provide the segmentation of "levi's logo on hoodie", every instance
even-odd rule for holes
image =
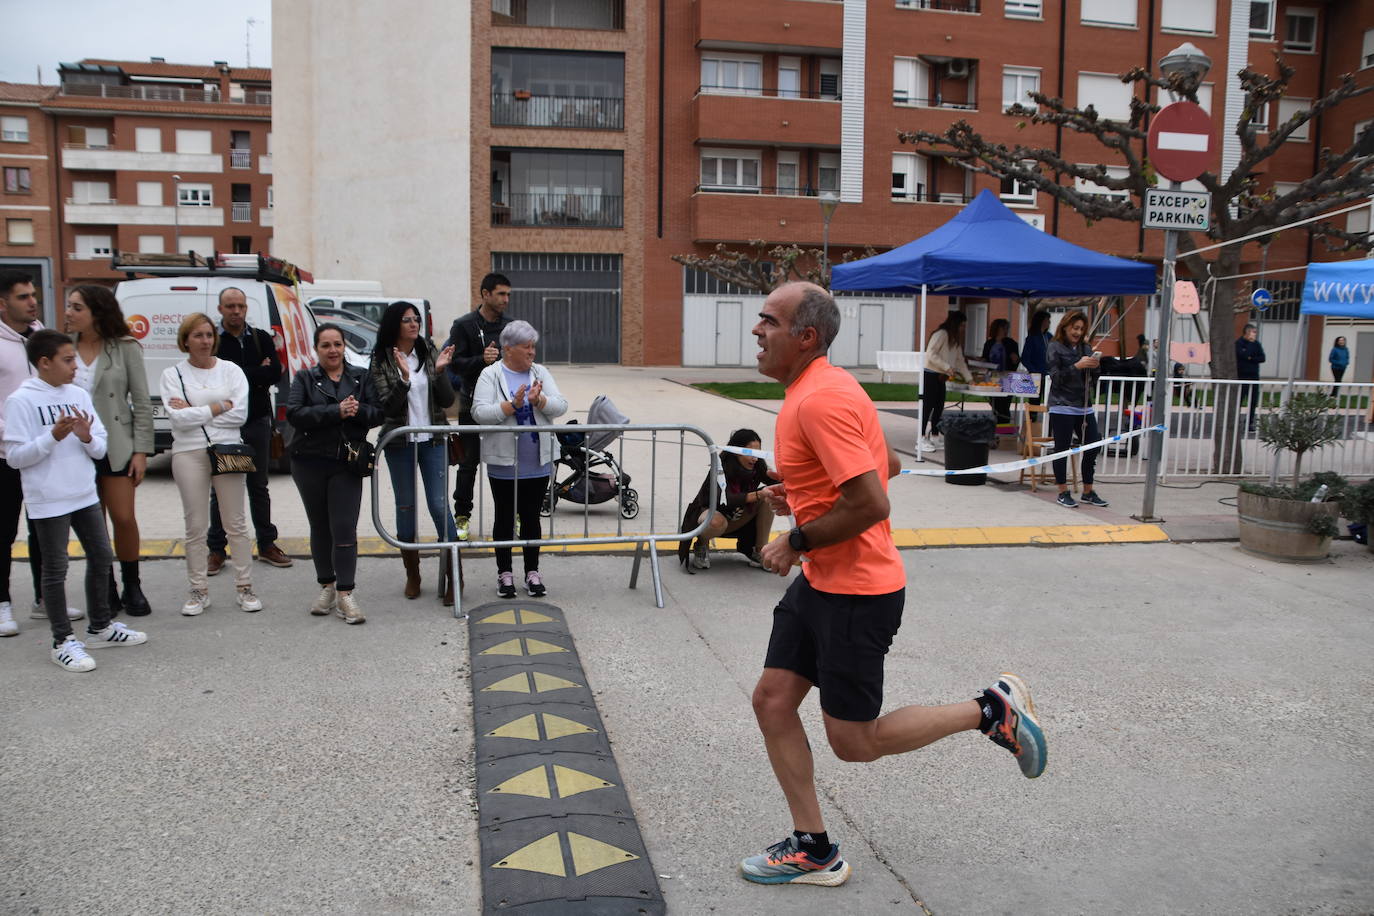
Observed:
[[[54,426],[63,415],[76,415],[80,413],[79,405],[73,404],[42,404],[33,406],[39,416],[40,424],[44,426]]]

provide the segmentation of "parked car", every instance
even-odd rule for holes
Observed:
[[[330,306],[316,305],[307,305],[320,323],[329,322],[345,322],[360,323],[375,329],[379,328],[379,321],[375,321],[357,312],[347,310]]]
[[[432,337],[434,333],[429,301],[423,298],[399,296],[386,296],[379,291],[369,295],[325,292],[319,292],[303,284],[302,294],[309,308],[316,310],[326,309],[351,313],[376,323],[380,322],[382,315],[390,304],[397,301],[404,301],[413,305],[419,310],[426,335]]]

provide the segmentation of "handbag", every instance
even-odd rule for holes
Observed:
[[[372,476],[375,466],[375,446],[365,438],[356,442],[343,441],[341,447],[343,461],[349,472],[358,477],[365,478]]]
[[[257,470],[254,462],[255,450],[245,443],[212,443],[204,426],[200,426],[207,442],[207,452],[210,462],[212,476],[235,473],[251,473]],[[183,392],[184,399],[189,403],[189,399],[183,377],[177,368],[177,373]]]

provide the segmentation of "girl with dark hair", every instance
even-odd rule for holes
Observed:
[[[680,530],[685,532],[695,528],[711,513],[708,529],[698,537],[694,547],[687,538],[679,542],[679,560],[685,566],[690,556],[691,567],[698,569],[710,569],[709,543],[715,537],[736,537],[738,551],[748,558],[751,566],[762,568],[758,550],[768,542],[774,516],[760,489],[773,481],[765,460],[759,457],[725,452],[720,455],[725,484],[717,483],[717,499],[714,509],[709,505],[710,479],[709,475],[685,513]],[[733,432],[728,439],[728,446],[757,450],[761,448],[759,433],[743,427]]]
[[[1048,348],[1047,361],[1051,384],[1048,405],[1051,432],[1054,437],[1056,453],[1069,449],[1075,436],[1083,443],[1099,441],[1101,436],[1092,399],[1093,385],[1100,363],[1087,340],[1088,317],[1081,311],[1071,311],[1062,319]],[[1081,502],[1091,506],[1106,507],[1109,503],[1094,492],[1094,471],[1099,449],[1091,449],[1081,454],[1083,489],[1079,502],[1074,500],[1067,483],[1067,458],[1057,458],[1052,463],[1058,491],[1057,503],[1068,508],[1075,508]]]
[[[939,421],[943,411],[946,394],[946,378],[951,377],[967,382],[972,379],[962,348],[963,329],[967,317],[960,311],[950,311],[945,319],[930,336],[926,345],[924,375],[924,388],[922,396],[923,416],[919,449],[925,453],[937,449],[930,436],[939,434]]]
[[[421,332],[421,315],[411,302],[393,301],[381,318],[369,374],[384,416],[380,437],[401,426],[448,426],[444,410],[454,403],[455,395],[447,371],[454,349],[451,345],[439,352]],[[443,484],[447,459],[447,437],[414,432],[387,445],[384,452],[396,502],[396,534],[400,541],[417,542],[416,467],[423,485],[428,510],[442,541],[457,541],[457,532]],[[421,589],[418,550],[401,550],[406,572],[405,597],[417,598]],[[444,606],[453,605],[453,574],[450,550],[440,552]]]
[[[74,339],[77,358],[76,384],[91,394],[96,413],[108,432],[108,452],[96,462],[97,485],[102,507],[113,523],[115,551],[119,560],[124,589],[121,597],[112,569],[108,587],[112,612],[123,610],[132,616],[145,616],[152,610],[142,590],[139,571],[140,533],[135,511],[135,491],[145,476],[147,459],[155,453],[152,411],[141,345],[133,338],[114,293],[100,285],[83,285],[75,287],[67,297],[64,316],[67,331]]]
[[[1044,374],[1047,370],[1046,361],[1047,351],[1051,336],[1048,329],[1051,322],[1051,316],[1048,311],[1039,310],[1030,317],[1029,331],[1022,347],[1021,363],[1025,371],[1037,375],[1037,388],[1043,393]],[[1038,393],[1029,403],[1039,405],[1042,395]]]
[[[1000,371],[1015,371],[1019,365],[1019,354],[1016,343],[1009,335],[1010,321],[999,317],[990,323],[989,336],[983,347],[982,361],[993,363]],[[999,423],[1009,423],[1011,418],[1011,397],[989,398],[996,418]]]

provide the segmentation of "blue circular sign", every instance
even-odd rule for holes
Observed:
[[[1271,292],[1263,288],[1259,288],[1254,290],[1251,296],[1252,305],[1258,310],[1263,311],[1267,310],[1273,302],[1273,297]]]

